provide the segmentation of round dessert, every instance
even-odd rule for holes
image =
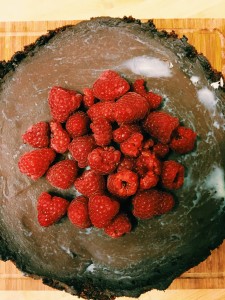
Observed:
[[[137,296],[152,289],[165,290],[175,278],[210,255],[210,251],[221,244],[225,236],[225,185],[224,180],[225,158],[225,92],[222,75],[211,68],[210,62],[190,45],[185,37],[178,39],[174,33],[159,32],[151,21],[145,23],[129,18],[120,19],[104,18],[96,18],[76,25],[59,28],[38,39],[35,44],[25,47],[24,52],[16,53],[10,62],[0,64],[0,102],[2,113],[2,153],[1,157],[2,181],[0,208],[0,255],[3,260],[13,260],[22,271],[30,276],[42,278],[44,283],[54,287],[88,299],[112,299],[117,296]],[[185,167],[184,184],[171,192],[175,200],[175,206],[170,212],[145,219],[137,218],[135,225],[130,232],[118,238],[112,238],[98,226],[89,227],[90,223],[82,224],[85,229],[73,225],[69,218],[73,218],[74,214],[68,211],[68,216],[50,226],[45,226],[45,220],[38,219],[37,201],[48,196],[42,192],[51,192],[56,198],[63,197],[70,201],[80,194],[76,189],[63,186],[59,189],[51,186],[52,177],[49,170],[46,176],[34,180],[20,173],[18,162],[26,152],[31,151],[31,147],[23,143],[22,136],[31,125],[52,120],[48,100],[53,87],[57,87],[82,93],[93,86],[97,78],[107,70],[115,72],[132,85],[138,78],[145,81],[147,89],[162,97],[161,110],[178,118],[181,124],[197,133],[197,142],[193,151],[178,155],[172,152],[166,160],[175,160]],[[74,177],[78,171],[65,150],[60,148],[65,164],[69,163]],[[115,185],[111,183],[115,176],[114,172],[110,177],[108,189],[115,194]],[[145,119],[146,131],[151,132],[154,122],[149,122]],[[123,124],[124,119],[117,113],[116,120],[119,125]],[[62,130],[56,128],[56,122],[50,122],[51,131]],[[53,160],[53,150],[48,150],[49,159],[48,164]],[[85,204],[84,196],[80,196],[80,207]],[[141,193],[145,195],[146,191],[136,194],[134,205]],[[134,104],[141,119],[140,107]],[[97,123],[92,129],[95,138]],[[85,129],[79,128],[82,134],[86,134]],[[66,131],[70,131],[72,125],[68,125]],[[59,145],[55,143],[53,149]]]

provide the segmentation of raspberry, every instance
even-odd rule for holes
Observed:
[[[158,141],[164,144],[167,144],[170,140],[171,136],[173,132],[179,125],[179,119],[175,117],[174,117],[167,113],[162,111],[154,111],[149,114],[146,119],[144,123],[144,127],[147,132],[152,136],[158,139]]]
[[[68,148],[69,142],[70,144],[70,139],[69,135],[62,127],[61,123],[52,121],[53,122],[50,122],[51,135],[50,144],[51,148],[55,150],[57,153],[61,153],[61,154],[66,152]]]
[[[161,195],[160,212],[160,214],[164,214],[170,211],[171,211],[175,204],[175,202],[173,196],[171,194],[164,192],[162,192]]]
[[[82,95],[74,91],[65,89],[61,87],[55,86],[50,90],[50,91],[48,99],[50,108],[51,114],[54,120],[61,123],[66,121],[69,115],[77,109],[78,109],[81,103],[82,99]]]
[[[135,158],[128,157],[124,157],[121,161],[117,168],[117,172],[119,172],[125,170],[133,170],[135,166],[136,162]]]
[[[55,158],[55,154],[54,150],[47,148],[43,148],[41,149],[37,149],[30,152],[28,152],[21,156],[19,160],[18,165],[20,172],[25,174],[30,177],[32,178],[30,179],[36,180],[45,174],[45,173],[48,169],[50,164],[52,163]]]
[[[158,143],[154,145],[153,148],[153,154],[154,152],[156,156],[160,158],[164,158],[169,152],[170,149],[168,145],[166,144]]]
[[[93,86],[93,92],[94,96],[102,101],[113,101],[117,99],[126,93],[130,88],[129,83],[124,79],[117,73],[116,72],[111,70],[106,70],[108,71],[103,72],[100,77],[96,80]]]
[[[161,163],[156,157],[154,154],[147,150],[142,152],[142,153],[138,158],[136,162],[136,169],[139,175],[141,176],[140,181],[140,189],[149,189],[157,185],[157,184],[159,180],[159,176],[161,172]]]
[[[83,101],[86,108],[87,108],[91,107],[94,103],[95,102],[95,98],[93,92],[93,90],[89,88],[84,88],[83,93],[84,91]]]
[[[184,169],[183,165],[177,162],[172,160],[167,160],[169,161],[164,161],[162,168],[161,179],[162,183],[165,188],[172,189],[178,189],[183,185],[184,181]]]
[[[50,167],[46,174],[46,178],[51,185],[58,188],[63,189],[67,189],[72,186],[76,178],[78,170],[76,161],[71,160],[67,159],[59,162]]]
[[[111,237],[113,238],[117,238],[120,237],[126,233],[129,233],[131,230],[132,226],[130,221],[126,214],[118,214],[111,222],[109,225],[104,228],[105,233]]]
[[[127,140],[120,144],[120,149],[123,154],[132,157],[136,157],[139,155],[140,151],[142,148],[143,135],[141,133],[135,132],[137,133],[132,134]]]
[[[159,178],[159,176],[158,175],[153,172],[155,171],[148,171],[140,180],[140,189],[143,190],[149,189],[154,187],[158,184]]]
[[[87,134],[89,126],[90,121],[87,115],[87,114],[82,111],[79,111],[69,117],[66,123],[66,129],[67,131],[70,135],[73,138]]]
[[[137,93],[143,96],[145,96],[147,92],[146,93],[145,80],[143,79],[137,79],[133,84],[133,90]]]
[[[133,215],[140,219],[147,219],[152,218],[152,217],[157,215],[161,215],[168,212],[169,211],[174,207],[175,202],[173,196],[170,194],[165,192],[159,191],[155,189],[151,189],[151,190],[142,191],[136,194],[134,197],[132,201],[133,207]]]
[[[114,111],[115,103],[113,102],[98,102],[90,107],[87,112],[88,116],[93,120],[96,118],[103,117],[110,122],[114,122]]]
[[[94,195],[95,194],[103,194],[103,192],[105,188],[105,181],[104,176],[101,175],[92,170],[87,170],[83,172],[83,174],[78,178],[77,178],[74,184],[74,185],[78,192],[79,192],[85,196],[90,197]]]
[[[149,104],[151,110],[155,110],[155,109],[159,108],[160,104],[161,105],[163,98],[161,96],[150,91],[145,95],[145,97],[147,100]]]
[[[78,196],[71,202],[68,208],[68,217],[71,222],[71,223],[80,228],[87,228],[91,226],[91,222],[89,217],[88,208],[88,199],[82,196]]]
[[[78,162],[78,166],[81,168],[83,168],[87,166],[88,164],[88,156],[90,152],[96,147],[94,139],[92,136],[86,135],[87,136],[78,137],[73,139],[71,143],[70,143],[68,147],[69,151],[74,159]]]
[[[95,141],[98,146],[106,146],[109,144],[110,144],[112,137],[112,128],[110,124],[105,118],[101,117],[94,119],[93,123],[90,125]]]
[[[106,147],[104,148],[98,147],[92,151],[88,156],[88,162],[91,168],[92,169],[101,174],[108,174],[113,172],[116,168],[119,163],[121,155],[120,151],[114,149],[116,148],[112,147]]]
[[[140,175],[144,175],[146,171],[150,170],[154,170],[155,173],[159,175],[160,175],[161,171],[161,162],[156,158],[155,154],[152,153],[148,150],[144,150],[146,151],[142,151],[142,153],[138,158],[136,162],[136,168],[138,172]]]
[[[129,170],[123,170],[123,171],[113,174],[109,175],[107,181],[107,187],[110,193],[122,198],[125,198],[135,194],[137,190],[138,186],[138,178],[137,174]]]
[[[158,190],[153,189],[149,190],[143,191],[137,193],[134,197],[132,201],[133,207],[133,211],[132,211],[134,216],[141,219],[147,219],[151,218],[156,215],[159,215],[160,213],[161,191],[160,193]]]
[[[134,89],[134,91],[144,97],[145,97],[149,104],[151,110],[154,110],[158,108],[162,102],[162,98],[161,96],[150,91],[147,92],[145,86],[145,82],[143,79],[139,79],[135,81],[133,85]]]
[[[139,126],[135,124],[123,124],[125,125],[121,125],[120,127],[113,131],[113,140],[118,143],[121,143],[125,141],[134,133],[138,132],[140,133],[141,131],[140,126]]]
[[[174,151],[180,154],[185,154],[193,150],[194,148],[197,135],[192,129],[181,126],[179,126],[175,132],[175,136],[172,139],[170,144],[170,148]]]
[[[38,123],[31,126],[22,136],[23,142],[28,144],[35,148],[43,148],[48,147],[49,143],[49,124],[45,122],[38,122]]]
[[[115,108],[114,115],[115,119],[118,124],[127,123],[131,123],[140,120],[144,118],[148,111],[149,107],[148,103],[145,98],[138,94],[133,92],[128,92],[128,93],[121,97],[115,104]]]
[[[49,194],[46,192],[44,192],[39,196],[37,205],[38,215],[38,221],[41,226],[47,227],[57,222],[58,221],[66,214],[69,203],[66,199],[59,197],[55,196],[53,197]]]
[[[104,195],[95,195],[89,199],[89,205],[88,203],[89,212],[89,216],[92,223],[95,227],[102,228],[106,227],[116,215],[119,211],[120,205],[118,201],[114,200],[114,199]]]

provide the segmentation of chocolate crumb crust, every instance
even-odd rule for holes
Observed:
[[[124,296],[137,297],[142,293],[154,289],[165,290],[171,283],[176,278],[182,274],[182,273],[206,259],[210,254],[212,250],[218,247],[223,241],[225,237],[225,232],[223,227],[216,224],[225,224],[225,210],[211,225],[210,232],[215,232],[215,236],[210,240],[207,247],[200,247],[188,252],[181,253],[177,256],[171,257],[169,261],[165,261],[161,264],[154,263],[154,268],[150,271],[145,269],[145,262],[140,266],[141,273],[145,273],[145,276],[137,276],[136,279],[128,278],[126,283],[120,283],[120,280],[109,280],[104,277],[97,277],[91,276],[77,277],[75,273],[71,278],[59,279],[49,276],[37,275],[30,270],[25,259],[22,254],[11,249],[7,233],[2,233],[3,226],[0,221],[0,258],[5,261],[11,259],[21,271],[35,279],[42,279],[43,283],[57,289],[62,290],[86,299],[103,300],[115,299],[116,296]],[[222,74],[213,69],[207,58],[201,54],[198,54],[195,48],[189,44],[186,37],[178,38],[175,32],[168,33],[165,31],[158,31],[155,26],[152,20],[144,23],[131,17],[124,17],[124,19],[103,17],[104,18],[94,18],[90,21],[84,21],[76,25],[69,25],[49,31],[47,34],[40,37],[31,45],[25,46],[24,51],[16,52],[8,62],[4,61],[0,61],[0,90],[3,83],[8,74],[15,71],[22,61],[28,57],[32,57],[42,46],[47,45],[50,40],[70,28],[84,24],[91,21],[93,27],[96,21],[97,27],[106,24],[110,27],[124,26],[127,24],[138,26],[140,31],[145,33],[158,41],[165,47],[170,49],[175,53],[183,53],[182,59],[194,64],[199,64],[204,72],[206,78],[210,84],[224,78]],[[223,102],[221,109],[222,113],[225,114],[225,87],[220,87],[214,92]],[[225,159],[223,159],[223,164],[225,163]]]

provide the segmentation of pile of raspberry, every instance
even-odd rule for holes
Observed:
[[[43,191],[37,200],[37,216],[39,224],[46,227],[58,222],[61,218],[67,215],[72,224],[80,228],[87,228],[92,226],[103,229],[106,234],[115,239],[131,231],[134,220],[147,219],[164,214],[173,209],[175,202],[171,191],[181,188],[184,182],[185,167],[178,162],[168,158],[171,151],[183,155],[195,149],[196,133],[191,129],[180,125],[179,119],[161,109],[163,100],[161,96],[147,90],[143,79],[137,79],[132,85],[116,72],[109,69],[100,75],[91,88],[84,88],[83,94],[57,86],[52,87],[49,93],[48,101],[52,119],[49,123],[42,121],[31,126],[22,136],[23,141],[36,149],[26,153],[20,157],[18,164],[20,171],[28,176],[33,180],[37,180],[43,176],[54,187],[60,190],[64,190],[74,188],[81,194],[71,201],[62,197],[53,195],[47,191]]]

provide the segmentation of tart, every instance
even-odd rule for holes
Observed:
[[[23,52],[16,53],[8,63],[0,62],[0,102],[2,113],[2,153],[1,157],[2,181],[0,208],[0,255],[3,260],[13,260],[19,269],[30,276],[41,278],[45,284],[88,299],[112,299],[117,296],[138,297],[141,293],[154,289],[165,290],[176,277],[208,257],[211,251],[221,244],[225,236],[225,197],[224,180],[225,158],[225,93],[222,74],[212,69],[207,59],[190,45],[185,37],[178,39],[176,34],[157,31],[152,21],[146,23],[130,18],[121,19],[104,17],[82,22],[76,25],[59,28],[41,37],[33,44],[26,47]],[[66,217],[58,223],[45,228],[38,223],[36,206],[39,195],[44,191],[57,192],[43,176],[36,182],[21,174],[18,168],[18,160],[29,148],[21,142],[21,137],[30,125],[43,121],[49,122],[51,118],[48,105],[48,96],[52,87],[56,86],[81,92],[86,88],[92,86],[100,74],[106,70],[112,70],[117,72],[130,83],[139,78],[144,78],[147,88],[163,97],[163,110],[176,116],[186,126],[191,127],[198,135],[196,146],[193,152],[175,158],[185,166],[185,181],[181,188],[173,192],[177,205],[169,213],[146,220],[140,220],[134,230],[118,239],[109,238],[101,229],[94,227],[83,229],[74,226]],[[71,199],[78,195],[76,188],[60,192],[62,196]]]

